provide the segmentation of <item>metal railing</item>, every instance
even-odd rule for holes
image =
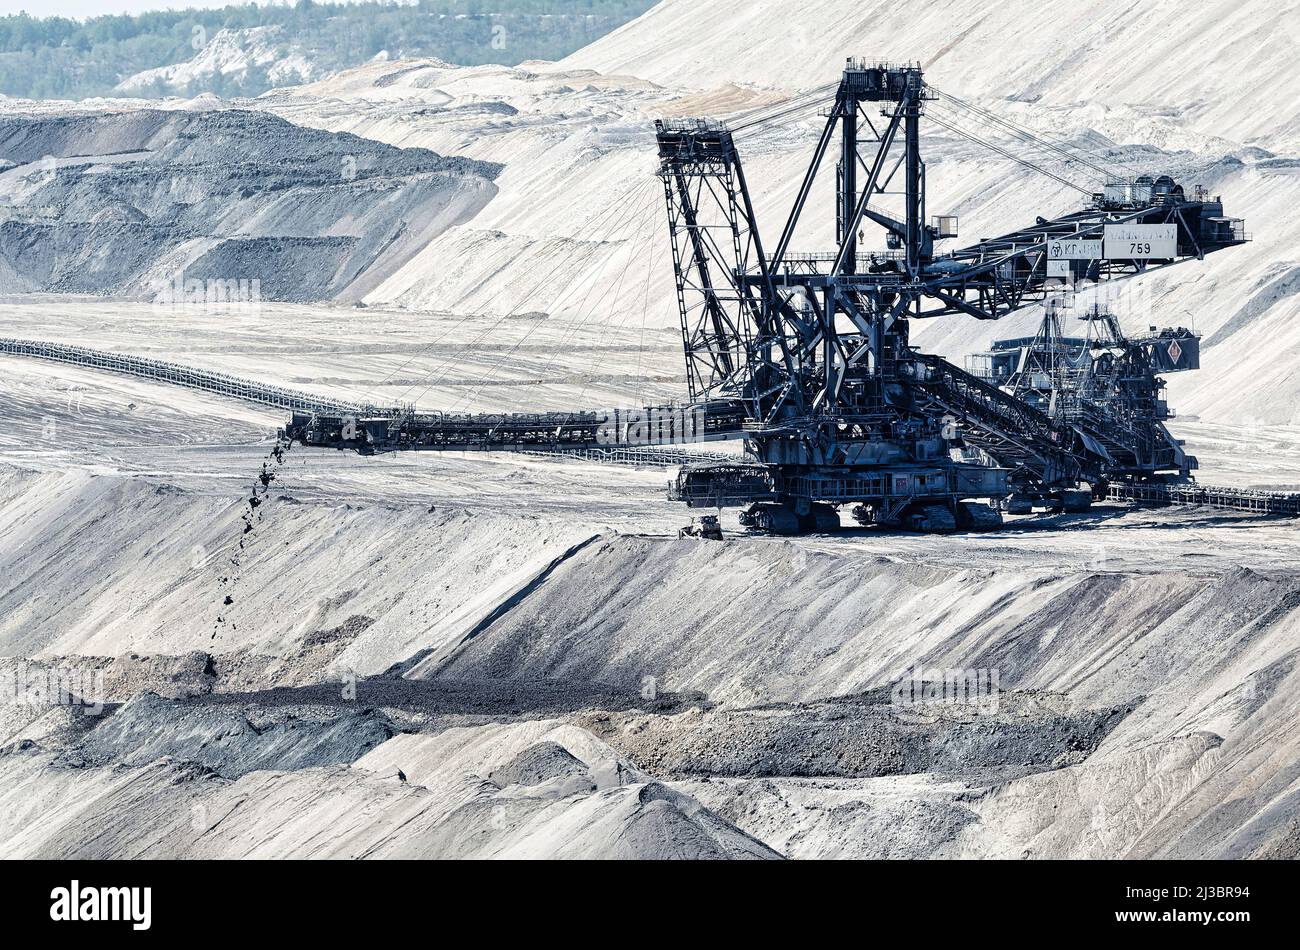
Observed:
[[[1176,485],[1113,483],[1109,486],[1108,499],[1158,506],[1202,506],[1217,509],[1295,517],[1300,516],[1300,493],[1278,493],[1190,484]]]
[[[520,451],[516,453],[541,458],[566,457],[595,463],[647,467],[674,467],[703,462],[714,462],[725,463],[738,461],[738,456],[714,452],[695,452],[683,449],[657,448],[565,448],[545,449],[535,448]]]

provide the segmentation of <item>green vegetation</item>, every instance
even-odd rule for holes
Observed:
[[[342,4],[298,0],[296,6],[246,4],[211,10],[158,11],[135,15],[100,16],[83,22],[58,17],[38,18],[24,13],[0,17],[0,93],[23,98],[81,98],[109,94],[121,80],[145,70],[183,62],[196,56],[220,31],[273,27],[265,42],[281,55],[297,52],[325,72],[359,64],[386,50],[392,58],[430,56],[461,65],[496,63],[511,65],[530,59],[560,59],[650,8],[654,0],[423,0],[411,5],[379,0]],[[257,95],[271,87],[264,64],[236,73],[204,77],[177,89],[160,82],[135,94],[149,95],[194,94],[207,91],[223,95]]]

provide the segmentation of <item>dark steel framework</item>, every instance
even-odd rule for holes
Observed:
[[[1102,241],[1108,224],[1175,225],[1176,253],[1164,260],[1094,258],[1068,262],[1071,279],[1106,281],[1207,254],[1246,240],[1238,224],[1222,218],[1222,204],[1201,194],[1190,197],[1168,177],[1149,181],[1149,187],[1097,194],[1092,207],[938,256],[934,245],[946,233],[926,220],[926,168],[921,153],[921,126],[931,98],[919,67],[848,62],[801,185],[775,244],[766,251],[732,131],[710,120],[660,121],[657,129],[691,398],[735,400],[746,407],[748,448],[774,488],[754,501],[790,507],[806,526],[817,503],[863,502],[872,517],[892,520],[938,504],[952,508],[960,522],[962,498],[994,497],[1010,488],[1060,491],[1101,480],[1106,454],[1089,436],[940,359],[916,352],[909,344],[909,320],[953,314],[995,319],[1057,291],[1061,281],[1049,275],[1049,245],[1057,240]],[[835,248],[827,253],[795,254],[791,248],[832,151],[839,155],[835,171]],[[683,473],[677,494],[688,502],[739,494],[712,489],[709,467]],[[953,449],[969,442],[982,450],[999,468],[954,458]],[[866,226],[884,230],[885,249],[864,252]],[[896,197],[901,211],[881,207]]]
[[[839,524],[837,508],[852,504],[858,520],[939,531],[996,527],[1002,516],[979,499],[1032,498],[1069,509],[1106,496],[1169,504],[1213,494],[1214,504],[1231,505],[1232,491],[1185,491],[1156,479],[1185,479],[1191,466],[1162,427],[1158,349],[1128,345],[1117,372],[1097,375],[1088,395],[1094,414],[1064,415],[1029,392],[966,371],[909,345],[910,320],[960,314],[990,321],[1056,293],[1061,281],[1106,281],[1191,259],[1246,241],[1240,222],[1223,216],[1222,202],[1163,177],[1109,185],[1085,209],[940,255],[935,244],[956,234],[949,218],[928,223],[921,129],[933,92],[916,65],[873,64],[850,60],[829,104],[816,147],[776,242],[765,245],[732,128],[706,118],[658,122],[657,135],[691,410],[700,413],[684,442],[743,437],[747,456],[684,466],[671,492],[692,507],[748,506],[742,522],[779,533],[831,530]],[[584,457],[625,456],[632,429],[594,412],[458,415],[397,410],[354,414],[319,412],[296,414],[287,433],[309,444],[376,452],[400,449],[469,449],[582,453]],[[1169,257],[1095,253],[1062,262],[1057,243],[1104,241],[1109,225],[1173,225],[1176,238]],[[795,252],[795,240],[834,153],[834,247],[827,252]],[[1300,501],[1267,495],[1242,500],[1247,510],[1291,511]],[[884,248],[868,249],[867,227],[883,230]],[[657,451],[679,461],[679,449]]]

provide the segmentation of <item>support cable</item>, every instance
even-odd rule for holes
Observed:
[[[471,349],[479,344],[491,334],[497,331],[504,322],[514,316],[524,304],[546,281],[552,279],[553,263],[543,258],[528,273],[534,272],[543,263],[549,266],[547,272],[532,290],[520,297],[514,308],[478,334],[469,345]],[[597,220],[605,218],[615,209],[621,209],[621,213],[606,232],[606,236],[595,241],[595,243],[602,243],[628,220],[639,197],[637,193],[650,182],[644,182],[628,190],[623,193],[630,196],[627,202],[614,202]],[[456,361],[455,355],[451,354],[435,369],[436,377],[426,377],[429,381],[416,396],[416,401],[444,379],[447,372]],[[566,293],[580,275],[575,275],[561,293]],[[608,263],[608,257],[600,266],[597,272],[597,276]],[[593,243],[590,238],[587,243]]]
[[[467,409],[491,382],[491,377],[504,366],[505,362],[527,341],[544,321],[536,321],[509,350],[502,354],[495,364],[484,373],[478,388],[457,400],[457,405],[463,400]],[[643,215],[639,206],[641,187],[636,190],[636,199],[630,201],[630,213],[620,222],[620,226],[633,218],[641,218],[632,237],[632,248],[633,254],[653,215],[649,214],[650,208],[646,207]],[[579,305],[579,313],[586,309],[588,300],[611,258],[607,258],[593,276],[592,282]],[[632,260],[630,256],[609,299],[612,304],[617,302],[623,278],[631,266]],[[565,349],[569,337],[574,332],[572,327],[556,345],[552,359]],[[577,280],[576,275],[562,290],[552,303],[552,307],[563,297]],[[615,240],[614,235],[610,234],[605,240]],[[545,371],[542,372],[541,381],[545,381]]]
[[[928,118],[936,124],[963,138],[997,153],[1031,170],[1035,171],[1085,195],[1092,197],[1094,191],[1071,182],[1067,179],[1036,164],[1020,157],[997,145],[929,114]]]

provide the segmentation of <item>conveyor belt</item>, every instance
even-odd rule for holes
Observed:
[[[0,338],[0,354],[40,359],[159,382],[233,398],[294,413],[289,429],[309,444],[363,449],[356,439],[342,439],[345,424],[360,421],[362,442],[367,432],[391,443],[374,450],[419,448],[430,449],[519,451],[576,455],[588,460],[618,464],[673,466],[713,457],[713,453],[698,453],[682,445],[602,445],[600,429],[608,423],[608,414],[599,412],[449,415],[331,400],[295,390],[175,363],[67,344],[16,338]],[[704,429],[694,437],[708,440],[740,434],[744,412],[735,404],[723,403],[709,405],[699,417]]]
[[[24,339],[0,338],[0,353],[76,365],[217,394],[292,412],[390,414],[396,411],[321,398],[307,393],[169,362],[92,349],[75,345]]]
[[[372,417],[352,413],[295,413],[285,432],[305,445],[355,450],[366,453],[412,450],[441,451],[605,451],[636,449],[672,454],[686,462],[687,445],[743,437],[744,409],[739,402],[717,401],[697,406],[648,408],[627,410],[483,414],[455,414],[424,412]]]
[[[954,419],[965,442],[979,449],[1003,467],[1029,473],[1042,486],[1071,485],[1099,477],[1103,458],[1070,427],[1056,425],[1046,414],[983,380],[934,355],[913,353],[912,357],[924,365],[926,372],[910,382],[925,407],[943,411]]]
[[[1293,517],[1300,516],[1300,493],[1276,493],[1201,485],[1193,483],[1174,485],[1115,483],[1110,485],[1108,499],[1118,501],[1157,506],[1202,506],[1220,509]]]

